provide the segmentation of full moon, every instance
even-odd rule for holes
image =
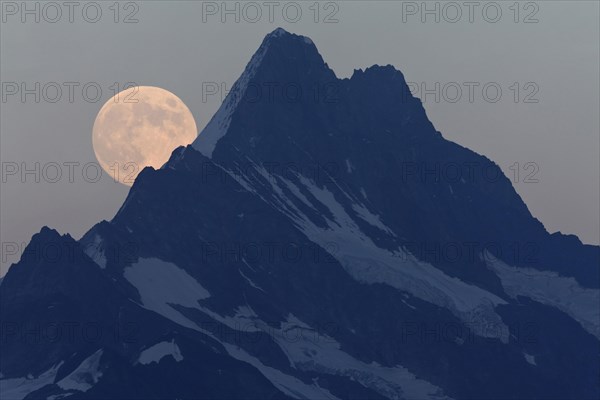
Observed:
[[[118,182],[131,186],[139,172],[147,165],[158,169],[168,160],[173,150],[179,146],[192,143],[198,134],[196,124],[192,114],[183,101],[169,91],[157,87],[145,86],[137,86],[123,90],[107,101],[100,110],[94,122],[92,138],[95,155],[103,169]]]

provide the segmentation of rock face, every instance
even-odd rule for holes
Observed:
[[[548,233],[529,211],[499,167],[485,157],[443,138],[429,121],[420,100],[411,96],[402,73],[389,66],[356,71],[350,79],[338,79],[325,63],[311,40],[279,29],[268,35],[217,113],[193,145],[177,149],[162,170],[144,169],[113,221],[96,224],[79,242],[46,228],[34,236],[21,261],[11,267],[0,287],[2,325],[1,398],[42,398],[69,393],[69,398],[298,398],[321,399],[599,398],[599,247],[583,245],[576,237]]]

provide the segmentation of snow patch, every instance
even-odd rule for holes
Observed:
[[[261,329],[257,325],[258,317],[252,308],[248,306],[240,306],[235,310],[235,314],[232,316],[222,316],[205,307],[201,308],[201,311],[218,322],[234,330],[241,331],[246,333],[255,332],[261,332]]]
[[[210,297],[210,293],[203,287],[189,274],[172,263],[166,262],[156,258],[140,258],[136,263],[124,269],[124,276],[138,291],[140,295],[142,306],[163,316],[185,327],[197,330],[198,326],[178,311],[171,305],[177,305],[192,308],[199,308],[198,301]]]
[[[600,338],[600,296],[600,290],[581,287],[573,277],[561,277],[556,272],[525,268],[511,267],[487,252],[483,257],[487,264],[499,277],[506,293],[511,297],[524,296],[536,301],[559,309],[581,324],[584,329],[596,337]]]
[[[263,292],[266,293],[261,287],[256,284],[240,270],[238,270],[241,276],[248,282],[250,286],[254,287],[254,288]]]
[[[164,357],[171,356],[175,361],[179,362],[183,360],[183,357],[181,353],[179,348],[173,339],[171,342],[164,341],[156,344],[142,351],[140,354],[138,361],[140,364],[147,365],[153,363],[159,363]]]
[[[93,242],[87,245],[84,251],[101,269],[105,269],[107,264],[106,258],[104,254],[104,250],[102,246],[102,239],[99,234],[95,234]]]
[[[103,349],[100,349],[86,359],[70,374],[58,382],[57,385],[64,390],[73,390],[85,392],[94,386],[102,376],[102,372],[100,370],[100,360],[103,353]]]
[[[308,384],[293,376],[287,375],[280,371],[271,367],[265,365],[259,360],[238,347],[227,343],[223,343],[227,351],[235,359],[248,363],[260,371],[271,383],[285,394],[293,398],[300,399],[337,399],[337,397],[330,393],[328,390],[321,388],[316,384]]]
[[[29,394],[49,384],[53,383],[57,373],[63,362],[62,362],[35,378],[30,375],[22,378],[18,378],[0,379],[0,399],[20,400],[24,398]]]
[[[66,393],[62,394],[52,395],[48,397],[47,398],[46,400],[58,400],[66,398],[72,396],[73,393]]]
[[[523,353],[524,356],[526,361],[530,364],[536,366],[537,366],[537,364],[535,360],[535,356],[531,355],[527,353]]]
[[[353,172],[354,168],[351,163],[349,159],[346,159],[345,162],[347,171],[349,174]]]
[[[396,236],[393,231],[382,222],[379,216],[370,212],[364,205],[355,203],[352,206],[353,209],[361,219],[373,226],[387,233],[392,236]]]
[[[418,378],[407,369],[401,366],[389,367],[384,367],[374,362],[368,364],[355,358],[341,350],[340,344],[330,337],[323,334],[315,334],[316,330],[301,321],[293,315],[289,315],[281,325],[280,329],[273,337],[288,357],[292,367],[301,370],[341,376],[353,380],[385,397],[392,399],[406,398],[413,399],[449,399],[443,393],[441,389],[424,380]]]

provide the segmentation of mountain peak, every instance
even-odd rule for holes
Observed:
[[[269,42],[269,41],[285,39],[290,40],[300,40],[308,45],[314,45],[313,41],[308,37],[291,33],[280,27],[277,28],[265,36],[264,42]]]
[[[266,38],[273,38],[280,37],[288,35],[292,35],[291,33],[280,27],[278,27],[270,33],[266,35]]]
[[[312,40],[307,37],[290,33],[282,28],[278,28],[265,36],[259,48],[254,54],[239,79],[235,82],[220,108],[194,142],[192,146],[207,157],[211,158],[215,147],[220,138],[224,136],[229,128],[233,114],[244,97],[251,103],[255,103],[259,99],[272,95],[272,89],[281,91],[300,86],[313,86],[317,83],[324,81],[337,79],[334,73],[323,60]]]

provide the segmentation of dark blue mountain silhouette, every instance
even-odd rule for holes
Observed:
[[[350,79],[338,79],[325,63],[310,39],[278,29],[267,36],[211,122],[192,145],[176,149],[162,169],[144,168],[114,219],[98,223],[79,242],[46,228],[33,237],[20,262],[11,267],[0,287],[0,307],[3,325],[0,385],[4,395],[30,399],[69,394],[69,398],[220,398],[400,399],[599,398],[599,247],[583,245],[575,236],[549,233],[532,215],[495,162],[444,138],[429,121],[420,100],[410,95],[404,76],[390,65],[357,70]]]

